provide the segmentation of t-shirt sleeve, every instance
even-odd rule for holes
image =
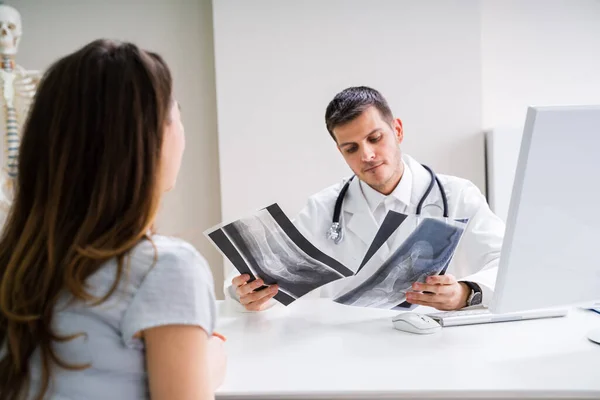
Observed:
[[[142,345],[142,341],[133,337],[139,332],[154,327],[168,325],[194,325],[203,328],[208,335],[212,335],[216,321],[216,305],[212,275],[205,259],[191,246],[178,246],[164,251],[158,250],[158,259],[141,282],[122,320],[121,331],[124,342],[129,347],[138,347]]]

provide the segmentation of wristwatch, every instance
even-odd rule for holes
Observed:
[[[466,284],[471,290],[471,292],[467,300],[467,306],[471,306],[478,305],[482,303],[482,292],[481,287],[477,284],[473,282],[467,281],[460,281]]]

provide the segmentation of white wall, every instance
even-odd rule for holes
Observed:
[[[328,134],[324,122],[325,107],[336,93],[348,86],[367,85],[380,90],[387,98],[394,113],[404,121],[405,133],[404,150],[441,173],[449,173],[469,178],[485,191],[483,144],[481,125],[480,10],[478,1],[447,0],[399,1],[343,1],[219,0],[214,3],[214,17],[220,164],[223,218],[229,220],[277,201],[291,217],[301,208],[308,196],[340,180],[350,173]]]
[[[164,56],[171,68],[174,76],[176,95],[182,106],[183,119],[186,129],[186,150],[178,185],[167,197],[159,218],[158,227],[161,232],[178,235],[192,243],[208,260],[212,268],[218,296],[222,298],[222,258],[201,234],[204,230],[220,221],[220,206],[216,122],[216,113],[211,2],[207,0],[62,0],[47,2],[36,0],[15,0],[6,2],[19,10],[23,19],[24,33],[17,59],[18,63],[28,69],[44,69],[57,58],[70,52],[90,41],[102,37],[132,41]]]
[[[491,200],[499,216],[506,218],[521,137],[527,106],[534,105],[600,104],[600,1],[596,0],[482,0],[482,37],[483,129],[495,129],[494,141],[500,144],[502,150],[495,153],[495,179],[498,184],[494,189],[494,196]],[[556,154],[558,168],[561,154]]]

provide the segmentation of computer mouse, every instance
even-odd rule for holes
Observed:
[[[441,325],[429,316],[411,312],[404,312],[393,317],[392,320],[394,328],[402,331],[419,334],[429,334],[437,332],[442,329]]]
[[[600,344],[600,329],[594,329],[588,333],[588,339],[597,344]]]

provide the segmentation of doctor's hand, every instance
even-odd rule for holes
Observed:
[[[272,285],[267,288],[258,291],[254,291],[265,284],[262,279],[257,279],[249,283],[247,283],[250,278],[249,274],[244,274],[233,278],[232,283],[241,304],[249,311],[261,311],[267,308],[268,301],[276,295],[278,291],[278,285]]]
[[[412,286],[412,290],[406,293],[408,303],[433,307],[439,310],[447,311],[460,309],[466,306],[471,290],[465,283],[458,282],[454,276],[450,275],[436,275],[427,277],[426,283],[415,282]]]

